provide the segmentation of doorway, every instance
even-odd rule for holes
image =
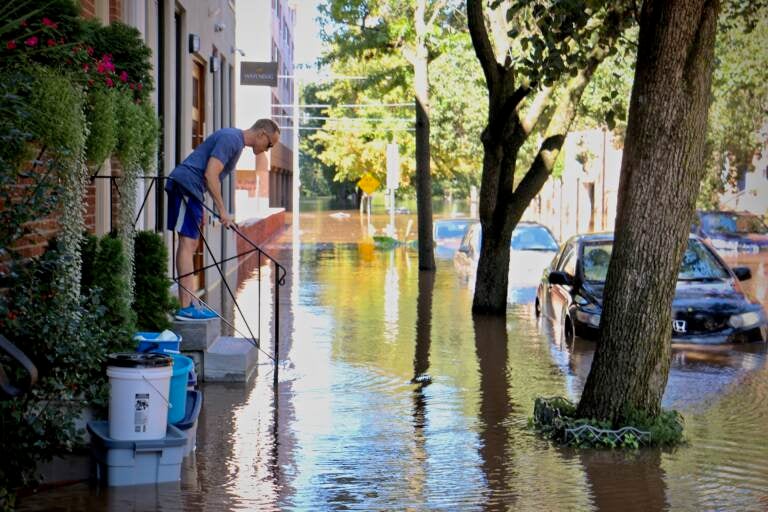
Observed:
[[[203,142],[205,131],[205,64],[197,60],[193,61],[192,76],[192,137],[191,144],[193,149]],[[204,257],[205,249],[202,237],[199,240],[193,256],[193,268],[198,269],[203,268],[205,259]],[[205,271],[195,273],[195,290],[198,292],[205,289]]]

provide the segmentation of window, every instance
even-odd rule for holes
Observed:
[[[583,257],[582,268],[585,281],[604,282],[606,278],[612,250],[612,243],[602,243],[600,244],[590,244],[585,246],[583,252]]]
[[[530,225],[522,225],[515,228],[511,237],[511,248],[514,250],[534,250],[555,251],[558,249],[558,245],[549,231],[549,230],[542,226]]]
[[[558,265],[557,270],[565,272],[571,276],[575,276],[576,262],[576,252],[573,246],[569,245],[565,250],[562,256]]]

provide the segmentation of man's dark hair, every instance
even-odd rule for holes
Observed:
[[[271,135],[277,133],[279,134],[280,132],[279,126],[271,119],[262,118],[258,120],[252,125],[251,130],[264,130],[267,134]]]

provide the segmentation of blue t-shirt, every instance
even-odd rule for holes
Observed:
[[[224,128],[215,132],[208,137],[180,164],[174,169],[170,175],[174,182],[180,185],[189,193],[194,196],[202,202],[206,188],[205,171],[210,157],[215,157],[223,163],[224,167],[220,175],[221,181],[234,170],[245,144],[242,130],[234,128]],[[172,188],[170,179],[166,184],[166,189]]]

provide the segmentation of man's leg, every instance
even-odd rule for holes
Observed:
[[[179,300],[182,309],[190,306],[193,298],[192,292],[194,291],[194,275],[192,273],[194,269],[193,264],[193,257],[195,249],[198,243],[197,239],[192,238],[179,234],[178,239],[178,245],[176,255],[176,261],[177,275],[184,276],[179,279],[180,286],[178,288]]]
[[[179,278],[178,295],[181,308],[176,318],[183,319],[195,319],[204,318],[210,315],[188,310],[194,298],[195,287],[193,256],[198,243],[199,232],[203,217],[202,203],[194,197],[185,196],[178,186],[171,186],[166,189],[168,193],[168,229],[175,231],[178,235],[178,244],[176,252],[176,274]]]

